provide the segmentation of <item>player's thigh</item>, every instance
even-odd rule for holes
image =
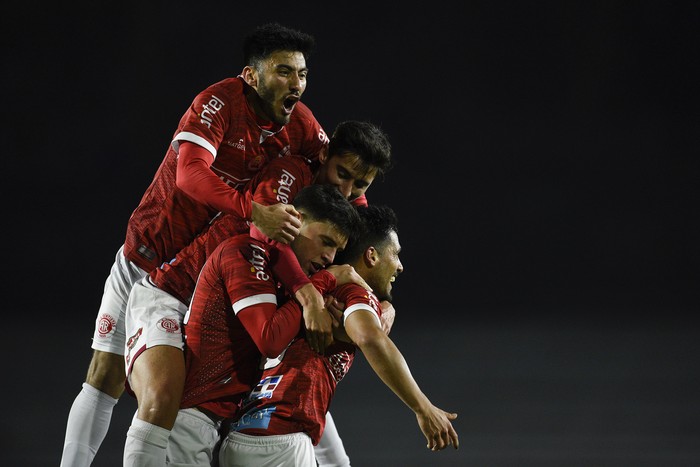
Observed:
[[[158,397],[164,397],[168,393],[178,406],[182,394],[185,378],[185,364],[183,351],[176,347],[164,345],[158,345],[144,350],[134,362],[129,379],[130,385],[140,403],[145,396]]]
[[[182,321],[187,310],[187,306],[171,295],[156,287],[146,277],[134,285],[128,301],[125,317],[127,337],[124,350],[126,374],[131,387],[135,389],[143,377],[168,377],[168,372],[172,378],[181,378],[184,371],[184,339],[182,331]],[[138,367],[139,374],[132,378],[133,370]]]
[[[122,247],[118,251],[115,257],[115,261],[105,282],[102,299],[95,323],[95,327],[92,344],[92,348],[99,351],[123,355],[126,332],[124,320],[126,307],[130,293],[134,284],[145,276],[146,272],[139,268],[124,257]]]
[[[86,382],[95,388],[109,395],[114,398],[119,398],[124,390],[124,386],[125,372],[123,362],[123,355],[109,352],[103,352],[95,349],[87,372]]]

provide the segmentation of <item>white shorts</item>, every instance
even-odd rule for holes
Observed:
[[[251,466],[262,467],[317,467],[312,440],[306,433],[295,433],[283,435],[265,436],[254,436],[232,431],[222,441],[219,456],[219,467],[247,467]]]
[[[125,325],[127,338],[124,349],[126,374],[128,378],[135,359],[146,349],[158,345],[165,345],[174,347],[184,350],[184,340],[182,330],[183,320],[188,307],[173,296],[150,283],[148,275],[134,284],[126,306]]]
[[[124,258],[123,245],[119,248],[109,275],[105,282],[104,290],[96,321],[92,344],[93,349],[120,355],[124,355],[125,338],[126,334],[124,321],[127,302],[134,283],[146,276],[147,272]]]
[[[199,410],[192,408],[179,410],[176,420],[170,435],[166,451],[167,465],[176,467],[211,465],[218,454],[220,439],[218,430],[220,426]]]

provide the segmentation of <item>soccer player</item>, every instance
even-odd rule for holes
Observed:
[[[182,404],[167,446],[169,462],[180,465],[208,465],[214,460],[213,454],[219,442],[218,430],[221,420],[234,416],[240,402],[259,380],[259,362],[262,355],[270,357],[279,354],[300,330],[301,312],[299,308],[278,310],[278,286],[270,265],[270,251],[267,244],[244,234],[229,238],[220,244],[207,259],[198,279],[196,288],[184,322],[186,339],[185,354],[187,372]],[[336,279],[325,267],[330,265],[337,251],[343,248],[358,222],[357,210],[333,186],[314,184],[302,189],[294,198],[293,204],[302,217],[301,231],[291,244],[299,263],[322,293],[335,288]],[[344,270],[354,272],[349,266]]]
[[[129,391],[138,399],[138,411],[129,430],[125,447],[125,459],[129,459],[129,465],[143,465],[141,458],[150,457],[165,460],[167,440],[179,408],[185,376],[181,324],[201,269],[206,258],[221,241],[237,233],[248,232],[248,226],[235,216],[225,215],[212,223],[211,227],[177,255],[173,261],[153,270],[147,278],[135,284],[130,296],[125,317],[128,338],[125,353]],[[369,122],[345,121],[336,126],[330,141],[328,153],[323,152],[316,163],[310,164],[305,158],[290,156],[272,162],[252,180],[247,189],[254,192],[253,200],[263,205],[279,202],[291,202],[302,187],[313,183],[333,186],[355,205],[367,205],[365,192],[377,176],[386,173],[391,166],[391,148],[386,134],[377,126]],[[294,292],[301,281],[296,277],[285,280],[284,276],[301,274],[308,283],[307,272],[302,270],[290,246],[277,244],[271,250],[274,260],[270,266],[287,291]],[[338,436],[326,436],[319,450],[319,465],[336,464],[347,457]],[[294,263],[280,267],[283,262]]]
[[[339,335],[323,356],[312,352],[304,341],[303,331],[277,358],[267,359],[261,381],[244,402],[239,418],[230,424],[229,433],[221,445],[219,463],[220,467],[238,467],[254,465],[268,465],[296,467],[315,467],[313,444],[317,444],[324,429],[325,417],[337,385],[350,369],[357,349],[361,350],[378,376],[416,415],[418,424],[426,439],[428,448],[436,452],[450,445],[458,449],[458,436],[451,422],[458,415],[446,412],[433,405],[412,377],[406,361],[383,329],[380,322],[381,310],[380,300],[391,300],[392,283],[404,269],[399,258],[400,249],[396,215],[389,207],[373,205],[358,209],[363,226],[358,234],[336,258],[336,263],[349,263],[372,287],[373,293],[351,283],[341,285],[331,293],[345,306],[342,318],[347,336],[345,343]],[[291,301],[282,307],[299,310],[297,304]]]
[[[306,88],[308,71],[307,60],[315,44],[313,36],[273,23],[260,26],[244,40],[243,53],[245,66],[239,76],[225,79],[210,86],[197,95],[181,119],[165,156],[151,183],[129,220],[124,244],[119,249],[105,286],[102,302],[98,312],[92,346],[94,351],[83,388],[74,401],[68,418],[61,466],[77,467],[90,465],[107,431],[113,408],[124,389],[124,311],[132,285],[154,268],[171,259],[198,234],[220,213],[229,213],[252,221],[266,236],[281,242],[289,242],[299,231],[298,215],[290,205],[282,203],[270,206],[259,205],[238,191],[271,160],[294,153],[315,161],[329,143],[326,134],[311,112],[300,100]],[[331,337],[331,324],[320,297],[311,284],[304,284],[296,296],[303,302],[310,318],[306,324],[317,340],[314,344],[322,347]]]

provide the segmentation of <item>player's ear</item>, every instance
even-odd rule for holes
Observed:
[[[369,246],[365,251],[363,256],[366,264],[371,267],[375,265],[378,260],[378,252],[375,247],[371,246]]]
[[[324,145],[321,150],[319,154],[318,159],[321,164],[323,164],[327,163],[330,158],[328,151],[329,146],[328,145]]]
[[[253,87],[257,86],[257,72],[254,67],[250,66],[245,66],[241,74],[244,80],[249,86]]]

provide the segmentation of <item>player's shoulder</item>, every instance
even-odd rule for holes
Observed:
[[[245,248],[261,248],[265,249],[265,244],[261,241],[254,238],[248,233],[242,233],[227,238],[221,242],[217,248],[219,250],[227,250]]]
[[[292,115],[292,119],[296,118],[299,119],[303,119],[303,118],[315,120],[315,116],[309,107],[303,102],[299,101],[295,106]]]
[[[240,76],[234,77],[228,77],[213,83],[208,88],[218,88],[236,91],[242,91],[246,85]]]
[[[381,313],[381,303],[377,296],[372,292],[357,284],[353,283],[347,283],[340,286],[336,290],[339,292],[333,294],[338,301],[345,302],[347,306],[366,308],[372,308],[379,316]]]
[[[283,157],[278,157],[269,162],[266,168],[277,168],[296,167],[300,167],[304,168],[311,167],[314,162],[307,157],[302,155],[294,154],[288,154]]]
[[[271,246],[262,241],[252,237],[247,233],[232,236],[222,241],[216,248],[209,257],[211,261],[220,263],[222,267],[238,267],[246,263],[246,268],[252,264],[257,268],[261,269],[266,268],[270,261],[270,250]]]
[[[199,94],[202,95],[213,95],[222,102],[240,99],[243,99],[246,83],[239,77],[228,77],[210,85]]]
[[[376,300],[376,296],[370,291],[369,291],[360,285],[350,282],[348,282],[337,287],[333,293],[333,295],[341,301],[338,297],[351,298],[370,301],[371,300]]]
[[[292,114],[289,122],[287,125],[288,128],[320,128],[321,126],[316,118],[310,108],[300,101],[296,105]]]

